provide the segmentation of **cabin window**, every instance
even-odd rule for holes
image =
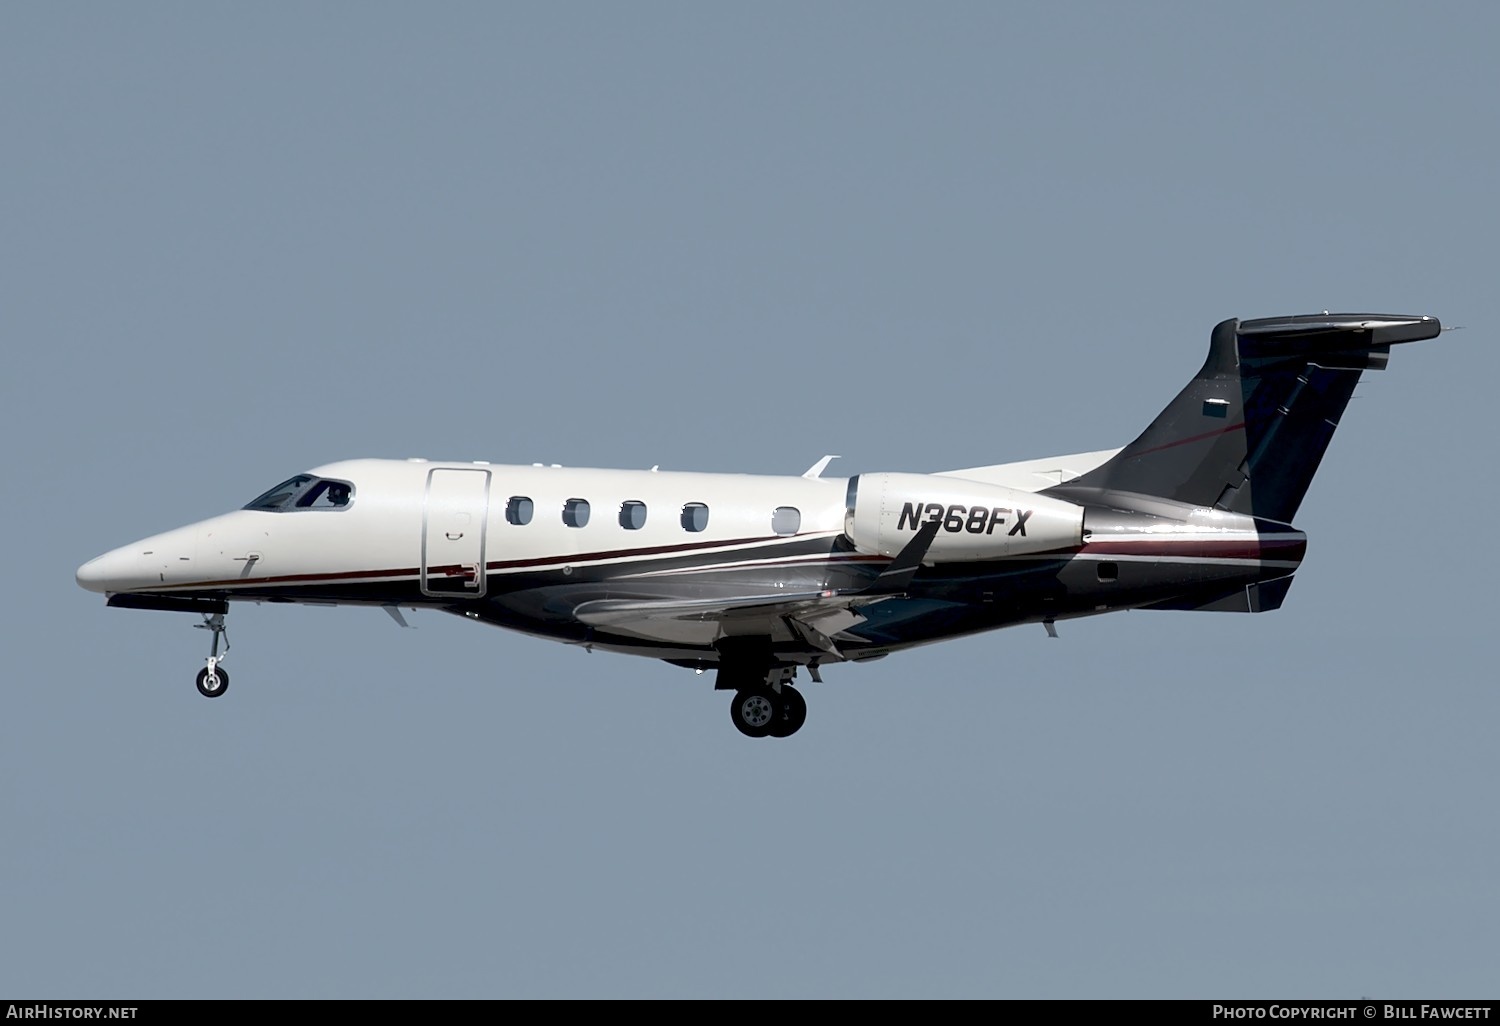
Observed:
[[[530,497],[520,496],[511,496],[507,503],[505,513],[506,520],[509,524],[520,526],[528,524],[532,519],[534,511],[534,503]]]
[[[701,532],[706,529],[709,517],[709,509],[707,505],[700,503],[688,503],[682,508],[681,521],[683,529],[690,532]]]
[[[588,524],[590,513],[590,505],[587,500],[580,498],[571,498],[565,502],[563,510],[563,522],[567,527],[582,528]]]
[[[1112,561],[1103,561],[1097,564],[1097,579],[1101,582],[1113,582],[1118,580],[1119,571],[1117,563]]]
[[[628,530],[637,530],[643,527],[646,521],[647,509],[645,503],[637,500],[628,500],[622,503],[619,515],[619,522],[622,527]]]
[[[783,536],[796,534],[800,527],[800,512],[797,508],[785,506],[776,508],[772,517],[772,528],[775,533]]]

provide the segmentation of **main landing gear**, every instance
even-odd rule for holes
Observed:
[[[730,706],[731,719],[738,730],[749,737],[790,737],[805,723],[807,712],[806,700],[791,684],[797,668],[790,666],[762,669],[754,664],[748,666],[731,662],[720,666],[715,689],[735,691]]]
[[[210,630],[213,635],[210,655],[206,658],[206,667],[198,672],[196,680],[197,689],[204,697],[213,698],[222,696],[228,688],[229,676],[220,663],[223,657],[218,653],[221,636],[224,641],[224,652],[226,656],[229,649],[224,613],[204,614],[204,623],[193,625],[198,628]]]
[[[732,699],[730,713],[735,726],[744,734],[751,737],[789,737],[805,723],[807,712],[806,700],[791,684],[782,684],[777,687],[759,685],[737,691]]]

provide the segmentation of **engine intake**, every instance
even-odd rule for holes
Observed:
[[[941,525],[925,559],[937,563],[993,559],[1076,547],[1082,543],[1083,508],[1070,502],[1025,491],[949,477],[900,473],[861,474],[850,479],[844,531],[858,552],[894,557],[914,536],[922,523],[937,520]]]

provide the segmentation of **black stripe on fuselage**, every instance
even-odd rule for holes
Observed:
[[[698,575],[727,575],[775,572],[779,582],[789,570],[800,580],[836,572],[858,579],[873,578],[890,559],[856,552],[830,534],[784,538],[770,537],[558,555],[486,562],[488,589],[511,590],[505,580],[515,578],[522,587],[536,586],[537,580],[555,578],[564,585],[591,581],[613,581],[658,590],[650,579],[660,577],[662,586],[675,593],[682,590],[681,580]],[[943,577],[955,572],[966,577],[1005,576],[1080,555],[1095,559],[1113,556],[1200,562],[1301,561],[1307,541],[1298,531],[1260,537],[1175,539],[1134,536],[1103,537],[1072,548],[926,568],[914,583],[913,590],[919,590],[923,578]],[[292,598],[305,589],[316,587],[336,588],[347,584],[391,585],[404,592],[421,578],[420,567],[404,567],[200,581],[149,591],[153,594],[212,593],[238,598]],[[428,579],[457,578],[468,569],[462,563],[427,567]],[[705,566],[700,556],[705,549],[722,549],[724,558]],[[362,594],[351,601],[367,601]]]
[[[572,619],[572,610],[583,602],[599,599],[732,599],[787,591],[856,591],[873,580],[889,559],[857,553],[837,536],[826,534],[787,538],[756,538],[488,562],[483,596],[424,594],[417,567],[204,582],[163,590],[157,594],[208,595],[235,600],[405,605],[437,608],[537,636],[664,658],[685,655],[712,661],[713,652],[690,645],[648,640],[587,627]],[[848,658],[1018,624],[1142,606],[1207,589],[1219,589],[1290,573],[1305,552],[1305,537],[1282,527],[1278,532],[1229,539],[1105,536],[1074,548],[989,561],[922,568],[905,593],[861,608],[867,620],[842,633],[839,647]],[[1118,574],[1106,581],[1099,565],[1118,559]],[[706,550],[724,550],[709,567],[702,566]],[[444,568],[428,568],[429,586]],[[448,579],[458,586],[459,566]]]

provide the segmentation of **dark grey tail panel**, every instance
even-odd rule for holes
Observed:
[[[1436,318],[1367,314],[1322,314],[1243,321],[1223,320],[1213,331],[1208,357],[1202,369],[1136,440],[1099,468],[1047,492],[1079,501],[1120,503],[1127,495],[1146,495],[1288,523],[1293,519],[1363,371],[1384,368],[1391,344],[1433,338],[1442,330]]]
[[[1279,609],[1283,603],[1294,579],[1291,574],[1276,579],[1253,583],[1225,591],[1206,595],[1188,595],[1142,607],[1146,609],[1188,611],[1263,612]]]

